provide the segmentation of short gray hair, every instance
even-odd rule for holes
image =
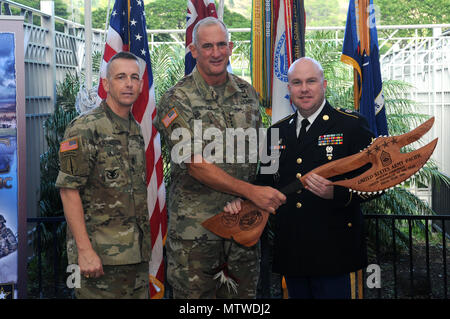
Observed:
[[[225,24],[220,20],[214,17],[206,17],[198,22],[195,26],[192,33],[192,42],[196,47],[198,44],[198,30],[200,26],[205,26],[214,25],[218,24],[222,26],[226,34],[226,38],[228,43],[230,38],[229,32]]]

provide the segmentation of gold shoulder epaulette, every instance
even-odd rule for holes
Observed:
[[[295,113],[295,112],[281,119],[275,123],[271,125],[275,125],[280,123],[289,119],[296,114]]]
[[[356,113],[351,110],[349,110],[341,108],[336,108],[337,109],[334,109],[342,114],[352,117],[357,118],[358,120],[359,116]]]

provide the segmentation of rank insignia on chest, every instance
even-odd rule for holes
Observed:
[[[336,134],[331,134],[319,136],[318,140],[318,144],[319,146],[332,145],[339,145],[343,144],[343,133],[340,133]]]

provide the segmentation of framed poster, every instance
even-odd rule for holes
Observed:
[[[18,298],[19,279],[26,279],[26,262],[24,256],[26,248],[26,238],[23,233],[26,228],[26,213],[24,205],[26,201],[24,194],[19,191],[19,184],[22,189],[26,180],[19,176],[25,172],[24,162],[25,158],[24,149],[19,148],[19,143],[24,147],[25,127],[24,67],[24,60],[23,17],[8,17],[0,16],[0,146],[0,298]]]

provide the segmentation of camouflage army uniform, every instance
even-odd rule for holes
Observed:
[[[130,113],[129,119],[124,119],[117,115],[107,106],[105,101],[100,106],[72,121],[66,131],[65,136],[60,148],[60,170],[56,183],[56,187],[63,188],[79,189],[82,201],[87,231],[90,240],[94,249],[101,259],[104,266],[127,265],[143,263],[147,264],[147,274],[151,248],[149,219],[147,207],[147,197],[145,167],[145,147],[140,128]],[[67,249],[69,264],[77,263],[77,247],[74,239],[68,227]],[[110,292],[114,287],[106,287],[103,283],[100,288],[106,292]],[[82,296],[83,286],[76,290],[77,296]],[[88,279],[87,283],[95,281]]]
[[[14,234],[10,229],[5,226],[6,221],[2,215],[0,215],[0,258],[8,255],[12,253],[17,250],[18,245],[17,240]]]
[[[203,221],[222,211],[226,202],[232,200],[235,196],[215,191],[190,176],[184,163],[178,164],[171,155],[171,183],[168,201],[169,224],[167,250],[168,262],[168,280],[173,287],[175,297],[208,298],[213,297],[217,282],[213,280],[214,270],[228,260],[229,269],[239,281],[238,295],[220,295],[217,290],[217,297],[254,297],[259,273],[259,245],[249,248],[233,243],[229,249],[231,241],[224,241],[201,226]],[[158,112],[154,123],[173,152],[174,146],[183,144],[190,146],[188,154],[181,152],[180,159],[189,159],[196,149],[203,151],[214,139],[203,141],[202,136],[207,128],[217,128],[223,133],[223,142],[219,140],[220,147],[225,145],[226,128],[258,129],[262,124],[256,92],[250,84],[232,74],[228,74],[228,80],[221,90],[209,86],[196,69],[165,93],[157,107]],[[223,146],[223,158],[214,163],[230,175],[244,181],[253,182],[256,176],[257,162],[249,162],[250,151],[248,147],[249,139],[247,135],[246,142],[245,162],[226,163],[226,152]],[[172,132],[179,127],[186,129],[191,135],[191,139],[171,139]],[[201,121],[202,130],[198,136],[193,136],[198,130],[194,126],[194,121]],[[237,152],[235,143],[234,151],[235,157]]]

